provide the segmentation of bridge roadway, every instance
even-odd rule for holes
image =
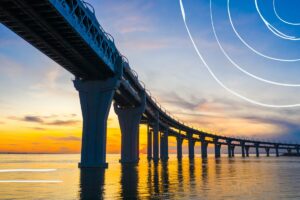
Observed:
[[[106,129],[108,113],[113,101],[114,109],[118,116],[122,135],[121,148],[121,163],[137,163],[139,159],[139,124],[148,124],[148,158],[155,161],[168,159],[168,137],[177,137],[177,153],[178,159],[182,159],[182,140],[188,140],[190,158],[194,158],[194,144],[200,141],[202,158],[206,158],[208,144],[213,144],[215,148],[215,157],[221,157],[221,146],[227,146],[228,157],[232,157],[236,146],[241,147],[242,157],[249,157],[249,148],[255,148],[256,156],[260,156],[260,149],[264,149],[268,157],[271,149],[275,149],[275,154],[279,157],[280,150],[295,151],[299,153],[300,145],[262,141],[217,135],[198,130],[183,123],[176,119],[164,109],[159,104],[138,78],[137,74],[131,68],[127,59],[118,50],[111,35],[105,32],[95,17],[95,11],[91,5],[80,0],[0,0],[0,22],[59,64],[75,76],[74,85],[79,93],[83,119],[82,146],[80,167],[107,167],[106,158]]]

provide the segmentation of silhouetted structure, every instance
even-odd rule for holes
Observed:
[[[241,145],[243,157],[249,156],[249,148],[255,148],[257,157],[260,149],[264,149],[269,156],[269,149],[274,149],[278,157],[280,149],[286,149],[299,151],[299,145],[261,141],[221,136],[203,132],[188,126],[176,119],[159,105],[138,79],[137,74],[130,68],[128,60],[118,51],[111,36],[101,27],[95,16],[94,9],[88,4],[80,0],[0,0],[0,21],[9,28],[70,72],[75,75],[74,85],[79,94],[83,119],[82,147],[80,167],[107,167],[106,158],[106,130],[108,113],[113,100],[114,107],[119,119],[122,135],[121,163],[137,163],[139,159],[139,127],[141,123],[148,124],[148,158],[156,162],[159,160],[159,151],[161,152],[160,159],[168,160],[168,137],[177,137],[177,158],[182,159],[182,140],[189,140],[189,157],[194,159],[194,147],[196,142],[200,142],[202,158],[207,158],[207,148],[209,144],[215,145],[215,157],[221,157],[221,146],[228,146],[228,157],[234,157],[234,148]]]

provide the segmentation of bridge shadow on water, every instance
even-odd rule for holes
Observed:
[[[116,163],[107,170],[101,169],[80,169],[80,176],[79,193],[78,195],[81,200],[98,199],[178,199],[207,199],[223,199],[226,195],[231,194],[233,199],[240,199],[235,197],[240,197],[241,194],[248,196],[256,195],[261,196],[264,189],[273,190],[274,185],[268,185],[264,187],[254,187],[254,183],[263,184],[263,179],[254,181],[253,177],[264,175],[266,170],[271,170],[268,165],[260,163],[259,159],[253,158],[250,161],[242,158],[212,158],[204,159],[196,158],[194,159],[188,159],[178,160],[173,159],[166,162],[161,162],[155,163],[144,159],[137,165],[123,165]],[[276,165],[274,165],[272,170],[276,169]],[[274,178],[269,175],[268,178]]]
[[[81,200],[100,199],[111,196],[117,197],[123,199],[138,199],[147,196],[150,198],[156,198],[160,199],[163,198],[167,199],[174,198],[175,193],[183,195],[188,184],[191,192],[197,192],[196,185],[196,174],[195,170],[200,163],[196,163],[194,159],[183,162],[182,160],[174,162],[153,162],[149,161],[138,165],[129,165],[131,164],[120,165],[119,180],[113,180],[111,184],[115,184],[116,188],[119,188],[118,191],[113,191],[111,192],[118,192],[118,194],[109,194],[111,191],[110,191],[106,190],[107,179],[111,179],[113,177],[108,177],[109,175],[105,169],[96,169],[92,168],[80,169],[80,181],[79,196]],[[208,172],[207,160],[201,160],[201,178],[204,184],[206,183]],[[172,170],[172,177],[170,177],[169,171]],[[143,178],[142,176],[138,174],[143,174]],[[189,183],[185,182],[189,180]]]

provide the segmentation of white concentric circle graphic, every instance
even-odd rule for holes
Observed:
[[[249,72],[240,66],[235,62],[233,60],[228,54],[223,47],[220,41],[217,33],[215,29],[214,22],[213,12],[212,5],[212,1],[210,0],[210,11],[211,23],[214,35],[217,42],[222,52],[225,56],[233,65],[234,66],[245,74],[257,80],[267,83],[280,86],[289,87],[300,87],[300,84],[295,84],[278,82],[269,80],[255,75]]]
[[[287,21],[282,18],[279,14],[277,10],[276,1],[277,0],[273,0],[273,10],[276,16],[281,22],[291,25],[295,26],[299,26],[300,24],[300,23],[296,23]]]
[[[241,36],[237,31],[233,22],[231,14],[230,5],[230,0],[227,0],[227,10],[229,18],[230,23],[233,30],[242,43],[255,53],[259,55],[268,59],[273,60],[285,62],[293,62],[300,61],[300,58],[290,59],[278,58],[266,55],[258,51],[248,44]],[[256,8],[260,16],[263,20],[266,25],[272,32],[278,36],[283,38],[286,37],[285,39],[296,40],[298,39],[293,39],[293,36],[287,36],[279,31],[274,27],[264,18],[259,9],[257,4],[257,0],[255,0]],[[211,0],[210,1],[211,3]],[[290,37],[292,38],[289,38]]]
[[[286,108],[299,107],[300,103],[292,104],[269,104],[254,100],[244,96],[236,92],[228,87],[217,77],[200,52],[197,46],[191,33],[188,25],[187,24],[186,16],[184,6],[182,0],[179,0],[181,12],[184,24],[187,32],[194,48],[197,54],[202,62],[216,82],[223,88],[235,96],[246,101],[255,105],[272,108]],[[290,62],[298,61],[300,59],[290,60],[280,59],[274,58],[274,60]],[[227,1],[228,4],[230,0]],[[211,4],[211,0],[210,0],[210,2]],[[270,59],[272,59],[271,56]],[[230,14],[230,9],[229,12]]]
[[[255,3],[256,9],[260,17],[263,21],[268,29],[272,32],[277,36],[283,39],[289,40],[293,40],[296,41],[300,40],[300,38],[295,36],[291,36],[283,33],[283,32],[280,31],[267,20],[265,18],[262,14],[258,4],[257,0],[255,0]],[[273,0],[273,9],[274,13],[279,20],[286,24],[292,25],[288,22],[286,22],[281,19],[277,12],[275,5],[275,0]]]

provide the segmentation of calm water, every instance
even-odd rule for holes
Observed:
[[[223,158],[216,160],[212,157],[206,160],[202,160],[199,156],[191,163],[186,157],[179,163],[174,155],[171,155],[168,164],[158,164],[148,163],[145,156],[141,155],[140,164],[136,167],[127,166],[123,167],[118,163],[119,155],[108,155],[109,168],[103,172],[103,170],[93,171],[89,170],[81,171],[77,168],[77,163],[79,159],[79,155],[0,155],[0,180],[46,180],[63,181],[56,183],[0,183],[0,199],[98,199],[117,199],[121,198],[132,199],[210,199],[215,200],[222,199],[260,199],[272,200],[279,199],[300,199],[300,158],[274,157],[262,157],[258,158],[252,157],[245,159],[238,157],[228,159],[224,154]],[[28,169],[57,169],[56,171],[48,172],[1,172],[4,169],[21,169],[19,168]]]

